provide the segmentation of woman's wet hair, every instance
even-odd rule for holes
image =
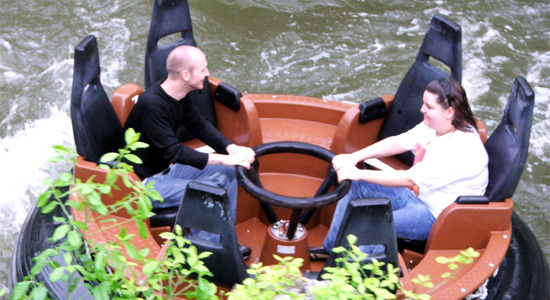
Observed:
[[[455,111],[455,115],[452,121],[452,125],[457,129],[463,131],[470,131],[473,127],[476,131],[478,130],[476,122],[472,112],[464,89],[460,83],[455,80],[447,77],[446,79],[434,80],[427,85],[426,90],[431,93],[437,95],[437,103],[441,105],[444,109],[448,109],[449,107],[453,107]]]

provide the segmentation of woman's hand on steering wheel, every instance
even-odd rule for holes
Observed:
[[[338,154],[340,155],[335,155],[333,159],[332,160],[332,164],[333,168],[337,171],[345,167],[354,166],[356,165],[358,161],[356,159],[352,154]]]
[[[362,170],[358,169],[355,165],[347,165],[337,170],[338,181],[339,183],[345,180],[351,180],[353,181],[358,179],[358,173]]]

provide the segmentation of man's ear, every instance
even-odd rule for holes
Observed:
[[[189,71],[188,70],[184,70],[180,72],[180,75],[184,81],[189,81],[191,75]]]

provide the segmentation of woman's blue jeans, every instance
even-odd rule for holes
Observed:
[[[397,238],[403,238],[417,240],[427,240],[428,235],[435,218],[426,205],[423,204],[408,188],[402,187],[388,187],[364,181],[353,181],[350,190],[351,191],[338,202],[329,231],[324,241],[323,246],[328,252],[334,247],[335,240],[341,225],[344,214],[348,205],[351,200],[365,198],[387,198],[391,201]]]
[[[237,192],[237,183],[235,169],[234,167],[221,165],[208,165],[202,170],[186,165],[178,164],[174,164],[170,166],[168,173],[163,174],[159,174],[152,176],[147,179],[148,182],[154,182],[154,187],[161,195],[164,199],[164,202],[152,201],[153,209],[178,208],[182,201],[189,182],[199,182],[223,188],[226,190],[230,203],[233,219],[235,219],[236,214]],[[203,239],[216,242],[219,240],[219,236],[215,234],[202,231],[191,230],[192,235]]]

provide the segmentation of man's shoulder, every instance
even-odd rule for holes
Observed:
[[[136,106],[138,106],[142,109],[152,109],[155,107],[162,106],[165,101],[162,101],[164,96],[161,89],[158,85],[153,85],[148,88],[139,96]]]
[[[160,97],[161,96],[160,93],[161,92],[160,85],[158,84],[154,84],[149,87],[140,95],[139,100],[144,99]]]

